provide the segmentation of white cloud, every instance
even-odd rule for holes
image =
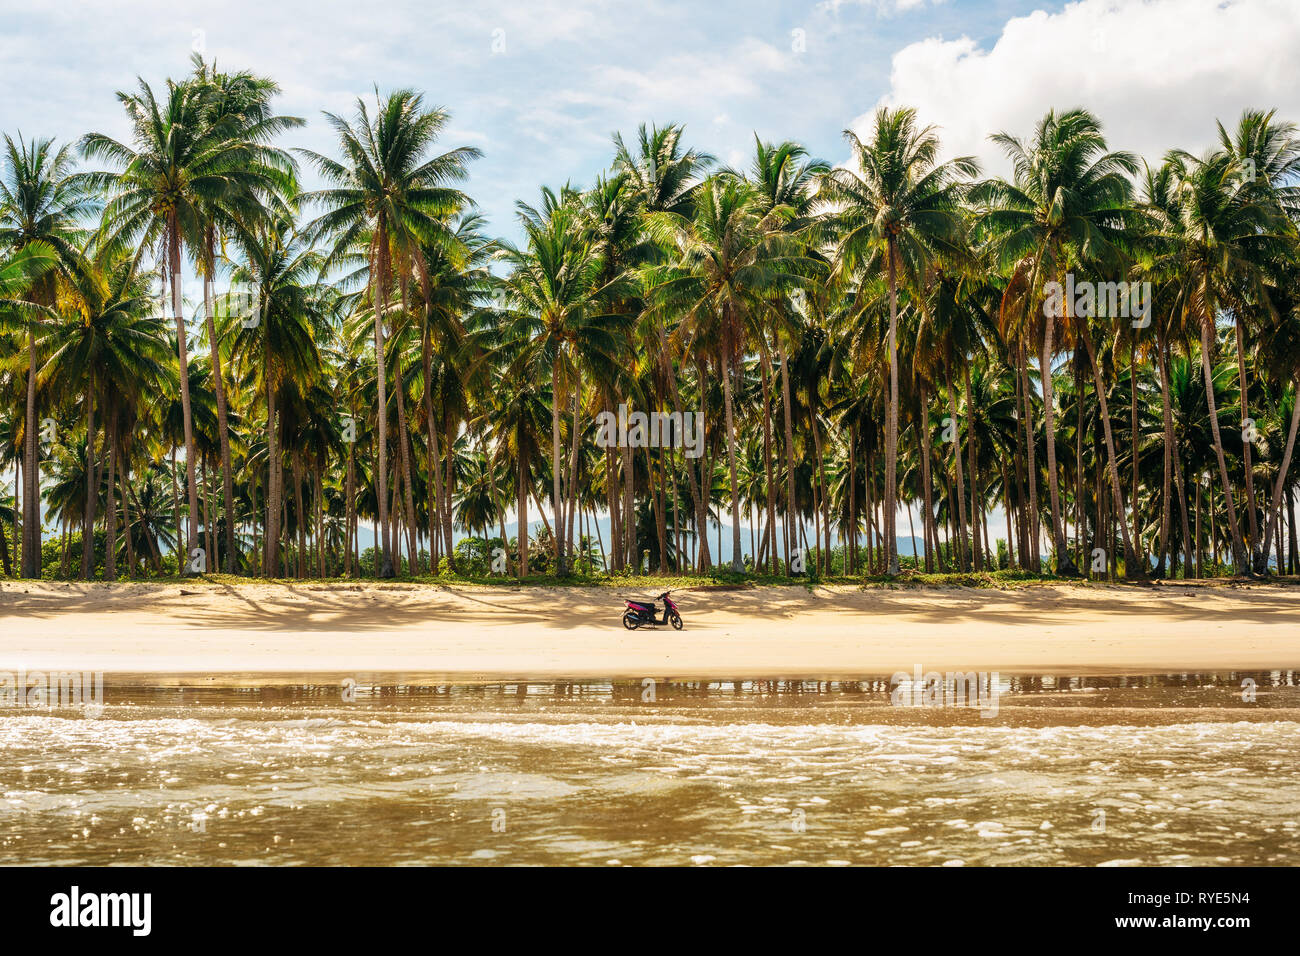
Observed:
[[[877,104],[916,106],[922,121],[939,125],[948,155],[977,155],[990,171],[1005,172],[1006,161],[986,137],[999,130],[1026,137],[1046,110],[1084,106],[1100,116],[1112,147],[1130,149],[1156,162],[1171,146],[1199,151],[1213,143],[1216,118],[1230,128],[1245,107],[1278,108],[1283,118],[1300,121],[1300,5],[1293,0],[1081,0],[1052,15],[1041,11],[1009,20],[992,49],[983,49],[967,36],[952,40],[932,38],[908,45],[893,56],[889,91]],[[861,134],[869,128],[870,112],[856,118],[851,127]]]

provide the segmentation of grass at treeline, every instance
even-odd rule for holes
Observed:
[[[1246,579],[1227,576],[1136,582],[1103,579],[1070,578],[1011,569],[974,573],[925,573],[906,569],[896,578],[882,575],[813,577],[804,576],[738,575],[720,571],[715,574],[572,574],[562,577],[544,574],[532,575],[522,582],[515,578],[452,574],[401,575],[388,579],[371,576],[314,578],[264,578],[213,573],[201,575],[161,575],[114,582],[121,585],[144,584],[170,584],[196,588],[253,585],[310,586],[315,590],[348,590],[359,586],[403,588],[414,585],[424,587],[539,589],[563,587],[608,589],[650,596],[669,589],[686,591],[743,590],[776,587],[858,586],[863,589],[925,588],[1018,589],[1047,585],[1079,587],[1120,586],[1140,587],[1167,586],[1223,587],[1242,584],[1299,587],[1300,579],[1294,576],[1274,576],[1262,579]],[[46,577],[42,580],[83,584],[79,578]],[[23,583],[21,579],[0,574],[0,582]]]

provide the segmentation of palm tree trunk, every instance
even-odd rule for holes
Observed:
[[[884,496],[886,547],[889,576],[895,576],[900,573],[895,525],[897,506],[897,489],[899,394],[897,349],[897,265],[894,241],[891,236],[887,245],[890,318],[888,343],[890,384],[886,446],[886,463]]]
[[[1072,576],[1077,574],[1063,530],[1056,453],[1054,411],[1054,399],[1052,383],[1052,368],[1054,320],[1051,309],[1046,309],[1043,344],[1040,356],[1040,372],[1043,395],[1049,490],[1053,529],[1053,541],[1057,556],[1057,574],[1064,576]],[[1070,318],[1066,309],[1066,322]]]
[[[374,334],[377,380],[377,465],[375,473],[378,519],[382,540],[375,542],[381,553],[380,578],[392,578],[394,573],[388,538],[387,412],[386,361],[385,357],[383,320],[386,309],[386,286],[388,275],[387,236],[382,221],[374,239],[370,277],[374,319]]]
[[[115,581],[117,576],[116,569],[116,498],[114,489],[116,474],[116,442],[117,416],[116,401],[110,398],[109,406],[107,414],[108,424],[106,439],[108,462],[105,520],[106,530],[106,545],[104,581]]]
[[[188,559],[198,547],[198,523],[199,519],[198,490],[196,475],[197,459],[189,388],[187,343],[181,284],[181,241],[178,224],[174,211],[168,223],[169,272],[172,294],[172,305],[176,327],[186,464],[187,495],[189,512],[187,521],[185,554]],[[182,565],[188,568],[188,563],[183,560]]]
[[[556,574],[563,577],[567,572],[563,540],[561,539],[563,523],[563,503],[561,495],[561,459],[560,414],[561,395],[560,386],[560,361],[558,355],[552,362],[552,471],[553,496],[552,505],[555,518],[554,544],[556,551]]]
[[[931,469],[931,440],[928,409],[928,397],[925,381],[920,381],[919,388],[918,422],[922,449],[921,466],[924,504],[923,523],[923,530],[925,553],[925,573],[934,573],[933,551],[931,546],[933,517],[933,493]]]
[[[410,431],[405,402],[405,388],[401,377],[400,360],[396,375],[396,399],[399,429],[400,459],[402,474],[403,495],[402,499],[405,509],[405,528],[410,559],[410,571],[413,575],[419,572],[418,550],[416,544],[417,524],[415,515],[411,464],[412,448],[409,438]]]
[[[568,471],[568,496],[565,534],[567,539],[567,552],[574,555],[574,519],[579,506],[579,491],[578,472],[580,439],[582,430],[581,421],[582,378],[580,366],[575,362],[575,380],[574,384],[571,450]]]
[[[741,551],[740,505],[738,487],[732,390],[732,352],[729,340],[721,360],[724,395],[727,452],[731,497],[732,536],[733,554],[731,568],[736,573],[743,573],[744,569]]]
[[[622,448],[622,469],[624,488],[624,516],[626,532],[625,541],[628,569],[640,570],[640,558],[637,548],[634,493],[635,489],[634,460],[631,447],[625,442]]]
[[[1252,442],[1243,439],[1243,461],[1248,532],[1249,538],[1248,548],[1258,553],[1261,549],[1267,551],[1269,546],[1267,541],[1260,542],[1257,518],[1257,500],[1255,495],[1252,462]],[[1248,390],[1245,372],[1244,339],[1243,325],[1240,315],[1234,311],[1234,324],[1241,427],[1243,436],[1247,433],[1249,418]]]
[[[764,458],[767,524],[770,533],[775,521],[775,498],[772,430],[771,425],[772,400],[770,359],[766,339],[763,339],[760,355],[763,396],[763,452]],[[774,574],[776,565],[775,548],[771,547],[768,552],[770,563],[770,569]],[[755,560],[755,571],[759,567],[757,554]]]
[[[1220,433],[1216,401],[1214,396],[1213,379],[1211,364],[1214,342],[1213,316],[1214,312],[1212,304],[1208,299],[1208,290],[1203,283],[1203,311],[1200,324],[1202,370],[1207,396],[1207,404],[1216,457],[1221,481],[1225,496],[1232,544],[1235,573],[1244,574],[1250,571],[1237,518],[1233,489],[1228,473]]]
[[[966,487],[962,455],[962,424],[959,416],[956,395],[952,385],[949,366],[945,364],[944,371],[954,437],[954,457],[957,503],[956,515],[958,523],[957,527],[956,552],[957,566],[962,571],[969,570],[966,533],[968,518],[966,511]]]
[[[281,522],[280,453],[278,443],[279,431],[274,387],[270,375],[271,360],[268,354],[266,358],[266,379],[268,419],[267,424],[268,472],[267,484],[264,574],[269,578],[277,577],[280,557]]]
[[[1040,510],[1037,487],[1037,469],[1032,410],[1032,393],[1029,376],[1029,360],[1022,343],[1018,345],[1019,367],[1022,379],[1022,389],[1024,408],[1024,427],[1026,439],[1026,458],[1029,513],[1027,522],[1028,540],[1031,552],[1028,565],[1029,569],[1036,573],[1041,573]]]
[[[1107,454],[1107,460],[1114,507],[1114,515],[1119,524],[1125,557],[1125,578],[1132,579],[1146,577],[1145,559],[1137,556],[1130,533],[1122,485],[1119,473],[1106,397],[1106,392],[1089,330],[1084,328],[1080,336],[1084,343],[1089,358],[1099,405]]]
[[[26,378],[26,404],[23,449],[23,467],[21,577],[38,579],[41,575],[41,540],[39,462],[39,446],[36,409],[37,375],[36,332],[33,328],[28,334],[28,368]]]
[[[1300,380],[1298,380],[1288,432],[1288,436],[1281,463],[1279,467],[1270,505],[1267,528],[1254,557],[1254,569],[1257,574],[1266,574],[1273,531],[1281,511],[1282,495],[1295,446],[1298,425],[1300,425]],[[1281,550],[1279,545],[1279,573],[1282,569]]]
[[[680,394],[675,365],[669,358],[668,343],[664,330],[661,325],[658,330],[663,365],[666,373],[675,409],[685,411]],[[707,529],[707,502],[690,464],[685,467],[689,487],[695,506],[695,521],[698,529]],[[710,565],[710,558],[708,550],[707,535],[702,531],[698,536],[701,544],[701,557],[698,570],[703,571]],[[700,460],[703,460],[703,448],[700,448]],[[700,423],[705,421],[701,411]]]
[[[205,318],[210,347],[212,370],[217,409],[219,445],[222,471],[223,500],[225,519],[225,542],[224,571],[229,574],[235,573],[237,565],[235,547],[233,479],[229,440],[228,415],[228,406],[214,315],[212,264],[214,260],[213,241],[209,234],[207,254],[209,267],[203,279]]]
[[[972,569],[977,572],[983,571],[983,557],[980,541],[980,531],[982,524],[982,503],[977,472],[977,438],[975,426],[975,408],[972,398],[970,379],[970,362],[963,364],[963,379],[968,422],[968,436],[967,445],[970,479],[970,507],[972,555]]]
[[[82,534],[82,563],[81,574],[83,579],[88,581],[93,578],[94,568],[94,556],[93,533],[98,490],[95,486],[95,461],[94,384],[93,372],[85,394],[86,412],[86,495],[83,513]]]
[[[520,453],[518,465],[517,491],[518,503],[517,507],[518,523],[518,534],[517,538],[519,555],[518,568],[518,574],[521,581],[528,576],[528,480],[526,458]]]
[[[786,460],[786,484],[787,510],[785,524],[786,539],[785,544],[786,574],[790,573],[791,551],[794,545],[790,534],[791,524],[795,519],[795,473],[794,450],[791,410],[791,395],[786,351],[783,342],[779,347],[782,386],[784,429]]]

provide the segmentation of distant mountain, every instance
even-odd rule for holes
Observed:
[[[728,562],[732,559],[731,534],[731,525],[723,524],[721,532],[721,552],[719,556],[718,529],[716,525],[710,527],[709,534],[710,551],[716,562]],[[609,517],[601,517],[596,520],[594,530],[588,518],[588,531],[598,542],[596,550],[600,552],[602,543],[607,554],[611,538]],[[924,554],[923,540],[910,536],[898,538],[898,549],[901,557],[914,557]],[[362,551],[374,545],[373,529],[363,522],[359,530],[359,541]],[[742,554],[748,556],[752,554],[750,530],[747,525],[741,528]],[[534,539],[543,527],[541,520],[530,521],[530,540]],[[507,522],[506,533],[508,537],[516,537],[518,532],[518,522]],[[455,540],[459,541],[470,536],[458,530]],[[810,525],[807,529],[807,535],[810,541],[814,533]],[[500,532],[495,527],[491,533],[494,538]]]

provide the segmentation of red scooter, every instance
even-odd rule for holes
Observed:
[[[633,630],[643,626],[655,626],[670,623],[675,630],[683,629],[683,623],[677,607],[670,597],[671,589],[651,600],[639,601],[627,600],[625,612],[622,619],[625,628]],[[664,606],[662,619],[657,617],[658,610],[655,604],[656,600],[663,600]]]

